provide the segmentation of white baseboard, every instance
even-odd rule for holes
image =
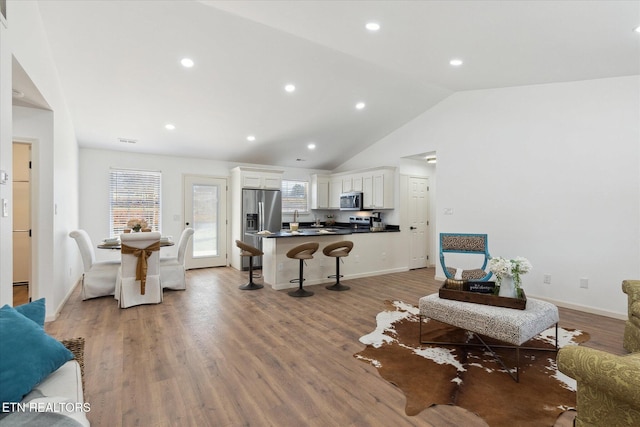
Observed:
[[[78,280],[69,290],[65,296],[65,297],[60,303],[53,314],[54,315],[46,315],[45,322],[51,322],[56,320],[59,316],[62,309],[67,302],[70,298],[75,289],[82,281]]]
[[[591,314],[599,315],[616,319],[623,320],[629,319],[626,313],[621,313],[604,310],[593,307],[561,301],[556,300],[538,296],[532,295],[532,297],[538,299],[552,303],[556,306],[579,311]]]
[[[526,294],[530,297],[538,299],[549,302],[559,307],[575,310],[591,314],[599,315],[603,316],[617,319],[622,320],[627,320],[628,318],[627,313],[621,313],[604,310],[589,306],[586,306],[558,300],[532,295]],[[436,280],[446,280],[446,277],[435,277]]]
[[[400,267],[397,268],[375,271],[350,275],[346,275],[341,278],[341,282],[347,280],[380,275],[403,272],[409,271],[408,267]],[[305,279],[304,286],[305,287],[324,284],[324,285],[333,283],[335,280],[329,280],[326,278],[322,278],[324,279],[308,280]],[[299,287],[298,283],[283,283],[275,286],[271,285],[272,289],[276,290],[291,289]]]

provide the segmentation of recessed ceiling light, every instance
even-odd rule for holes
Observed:
[[[295,91],[296,89],[295,85],[291,84],[287,84],[285,87],[285,91],[290,93]]]
[[[309,150],[314,150],[316,148],[316,144],[314,143],[309,143],[307,146]]]
[[[365,108],[366,104],[363,102],[358,102],[355,106],[356,109],[361,110]]]
[[[365,26],[366,29],[372,32],[378,31],[380,28],[380,24],[379,24],[376,22],[368,22]]]
[[[165,127],[167,130],[175,130],[176,126],[170,123],[168,124],[166,124]]]
[[[460,59],[453,59],[449,61],[450,65],[457,67],[462,65],[463,63],[464,62]]]
[[[256,139],[257,138],[253,135],[250,135],[246,137],[247,141],[255,141]]]
[[[183,58],[181,61],[181,63],[184,67],[189,68],[193,67],[194,66],[194,62],[192,59],[188,58]]]

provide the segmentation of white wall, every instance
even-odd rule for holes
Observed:
[[[47,297],[47,316],[49,320],[55,317],[75,284],[73,278],[79,257],[72,250],[74,243],[66,236],[69,230],[76,227],[78,219],[78,207],[77,142],[44,32],[36,2],[7,2],[8,28],[2,31],[2,52],[0,56],[3,94],[0,98],[0,123],[2,130],[0,134],[0,169],[11,170],[12,137],[39,142],[39,185],[33,188],[39,194],[37,210],[37,223],[31,225],[37,233],[32,240],[38,252],[37,292],[33,298]],[[21,65],[52,109],[48,117],[41,116],[41,110],[17,109],[11,115],[12,101],[10,96],[6,96],[5,85],[11,85],[11,73],[5,71],[11,67],[12,55]],[[0,304],[12,304],[12,252],[11,218],[1,220],[2,281],[0,285]],[[12,196],[7,197],[11,206]]]
[[[189,174],[226,178],[230,185],[230,170],[237,166],[249,166],[260,167],[260,165],[249,165],[195,158],[128,153],[119,151],[80,149],[80,227],[86,230],[95,244],[108,235],[109,231],[109,171],[111,167],[150,170],[158,170],[162,172],[162,234],[176,237],[181,234],[184,222],[183,215],[183,176]],[[328,173],[322,170],[310,170],[295,168],[275,168],[284,171],[283,178],[309,180],[312,173]],[[113,251],[97,250],[96,255],[97,260],[116,259],[120,254]],[[168,249],[162,256],[171,256]]]
[[[526,256],[532,263],[535,269],[523,278],[527,295],[551,299],[562,304],[623,317],[626,313],[626,297],[621,290],[621,280],[640,277],[640,76],[616,78],[456,93],[341,166],[341,170],[386,163],[389,151],[404,156],[431,151],[437,152],[437,170],[438,188],[436,199],[437,232],[485,232],[489,234],[490,252],[495,256]],[[579,280],[584,277],[589,279],[589,289],[579,289]],[[543,285],[544,274],[552,275],[552,285]],[[444,208],[453,208],[453,215],[443,215]]]
[[[12,88],[11,84],[12,66],[11,44],[9,42],[9,32],[1,22],[0,24],[0,169],[12,175]],[[13,258],[12,253],[13,249],[12,232],[12,217],[0,217],[0,306],[7,304],[12,305],[13,296],[12,285]],[[0,185],[0,198],[12,201],[12,184]]]
[[[53,281],[49,280],[54,270],[54,259],[52,251],[53,239],[51,232],[54,228],[53,223],[54,219],[50,209],[44,208],[54,206],[54,183],[50,178],[53,174],[53,128],[53,115],[51,111],[32,108],[13,107],[13,127],[14,141],[32,143],[32,183],[31,187],[32,197],[32,268],[31,294],[33,299],[44,297],[48,302],[56,300],[57,292]],[[48,312],[56,306],[47,307]],[[58,299],[64,298],[64,293]]]

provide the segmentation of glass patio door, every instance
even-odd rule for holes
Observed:
[[[201,176],[187,175],[184,180],[185,227],[192,227],[195,231],[185,255],[185,268],[190,269],[223,266],[227,265],[227,219],[226,215],[227,185],[226,179]]]

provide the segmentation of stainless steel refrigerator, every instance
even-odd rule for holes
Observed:
[[[262,238],[249,234],[260,231],[267,230],[275,233],[280,231],[282,227],[282,207],[281,194],[280,190],[242,189],[242,222],[243,226],[242,235],[242,240],[246,243],[262,250]],[[262,267],[262,257],[256,257],[253,261],[253,268]],[[242,266],[243,270],[249,269],[249,257],[242,257]]]

